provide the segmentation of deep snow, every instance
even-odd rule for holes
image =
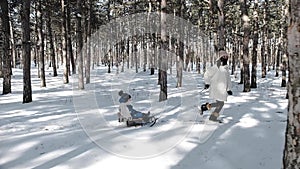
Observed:
[[[85,85],[86,89],[82,91],[76,89],[77,83],[75,74],[71,77],[72,83],[63,85],[61,71],[59,77],[52,77],[51,69],[47,69],[47,87],[41,89],[36,67],[32,69],[33,103],[22,104],[22,69],[13,69],[12,86],[12,94],[0,96],[0,169],[19,168],[68,168],[72,169],[93,168],[109,169],[113,168],[174,169],[254,169],[281,169],[287,111],[286,88],[280,88],[281,77],[275,78],[273,72],[269,72],[266,79],[258,78],[258,88],[248,93],[241,93],[243,86],[238,84],[239,78],[232,76],[233,86],[233,96],[229,96],[222,112],[223,124],[213,124],[209,122],[201,122],[210,112],[206,112],[204,117],[200,117],[196,106],[209,101],[207,91],[200,92],[203,87],[203,77],[195,72],[184,72],[184,83],[182,88],[175,88],[176,82],[175,73],[168,75],[168,101],[158,102],[159,87],[157,83],[157,75],[150,76],[148,72],[141,72],[136,74],[134,70],[126,70],[116,75],[115,68],[111,74],[106,73],[106,67],[100,67],[92,72],[91,84]],[[133,98],[133,105],[137,109],[145,112],[149,111],[159,117],[158,123],[153,127],[132,127],[128,128],[117,122],[118,102],[118,93],[121,89],[131,94]],[[2,79],[0,86],[2,90]]]

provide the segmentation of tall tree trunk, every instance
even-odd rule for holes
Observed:
[[[283,60],[282,63],[282,78],[281,87],[286,87],[287,83],[287,68],[288,68],[287,64],[288,60],[286,55],[288,54],[286,53],[284,53],[282,59]]]
[[[88,2],[89,9],[88,7],[88,16],[87,31],[87,35],[86,50],[87,50],[86,63],[85,69],[86,73],[85,72],[86,78],[86,84],[89,84],[90,82],[90,77],[91,61],[91,18],[92,12],[91,14],[92,8],[92,1],[90,0]]]
[[[84,78],[83,61],[83,54],[82,49],[83,45],[82,32],[81,20],[82,14],[82,2],[81,0],[77,0],[77,6],[76,4],[77,12],[76,16],[77,20],[77,34],[77,40],[78,44],[77,49],[78,69],[78,87],[80,90],[84,89]]]
[[[3,65],[2,69],[3,73],[3,94],[6,94],[11,93],[11,54],[9,53],[10,49],[10,25],[9,21],[8,4],[7,0],[1,0],[0,5],[2,11],[1,12],[1,18],[3,26],[2,25],[2,30],[4,34],[3,41]],[[0,68],[1,70],[1,66]]]
[[[17,59],[17,55],[16,51],[17,52],[15,40],[14,35],[13,22],[10,20],[9,21],[10,31],[11,47],[11,53],[12,67],[16,68],[16,67],[19,62],[19,60],[17,60],[18,58]],[[10,13],[8,14],[10,19],[10,17],[11,17]],[[11,72],[12,74],[12,71]]]
[[[127,69],[131,68],[130,67],[130,39],[128,38],[126,42],[126,49],[127,63]]]
[[[250,62],[249,55],[249,48],[248,43],[249,45],[250,29],[250,20],[248,14],[247,0],[243,0],[241,3],[242,18],[243,24],[243,30],[244,34],[243,39],[243,56],[244,80],[244,87],[243,92],[250,92],[250,71],[249,66]]]
[[[47,9],[47,17],[48,19],[46,24],[47,24],[49,42],[50,46],[50,54],[52,65],[53,71],[53,75],[55,78],[58,74],[57,73],[56,58],[54,46],[53,36],[52,29],[52,24],[51,26],[52,21],[51,17],[51,13],[49,9]],[[47,7],[50,8],[50,7],[51,6]]]
[[[288,43],[289,65],[289,72],[288,95],[289,100],[288,103],[288,120],[286,130],[286,139],[283,160],[283,169],[293,169],[300,168],[300,108],[299,96],[300,90],[300,70],[299,72],[300,66],[300,55],[299,51],[300,45],[300,31],[299,27],[300,23],[300,14],[299,16],[300,2],[297,0],[290,0],[290,10],[289,21],[290,21],[288,29]]]
[[[133,51],[135,63],[135,67],[136,73],[138,73],[138,69],[139,65],[138,60],[138,52],[137,54],[138,50],[137,45],[138,47],[137,42],[137,37],[138,39],[137,34],[136,36],[134,32],[135,37],[134,35],[133,40]]]
[[[286,17],[288,14],[288,9],[289,5],[288,1],[290,0],[285,0],[285,3],[282,8],[282,18],[283,16],[282,23],[283,27],[281,31],[280,39],[282,40],[281,44],[282,44],[282,77],[281,87],[286,87],[287,81],[287,77],[286,79],[287,73],[287,28]]]
[[[62,51],[63,65],[64,69],[63,76],[63,83],[65,84],[69,83],[69,76],[68,63],[67,46],[67,34],[66,17],[66,5],[65,1],[70,1],[68,0],[61,0],[62,10],[62,28],[61,32],[62,44]],[[68,2],[67,3],[68,5]]]
[[[218,33],[218,50],[222,50],[221,49],[225,50],[226,41],[225,32],[225,22],[224,5],[224,0],[218,0],[218,31],[217,29]]]
[[[31,74],[30,70],[31,62],[31,53],[30,30],[30,0],[23,0],[22,3],[21,11],[22,31],[22,46],[23,62],[24,66],[23,67],[23,103],[27,103],[32,102],[32,97],[31,78]]]
[[[238,59],[236,59],[236,56],[238,56],[237,52],[238,46],[238,39],[237,35],[234,35],[233,49],[232,52],[233,50],[232,57],[232,66],[231,75],[234,75],[236,70],[236,64]]]
[[[261,54],[262,73],[261,77],[264,78],[266,78],[267,71],[266,67],[267,67],[266,61],[267,63],[266,57],[267,59],[267,51],[268,53],[266,46],[268,39],[268,20],[267,16],[268,10],[268,0],[264,1],[266,2],[263,2],[265,8],[262,10],[264,10],[263,17],[264,15],[263,23],[262,37]]]
[[[150,61],[150,75],[154,75],[155,71],[155,66],[153,65],[155,65],[154,61],[155,63],[156,51],[156,43],[157,45],[156,36],[154,35],[151,37],[153,38],[153,42],[151,46],[152,50],[152,54],[151,55],[149,63]]]
[[[257,14],[258,6],[258,0],[256,0],[254,6],[255,4],[254,9],[254,25],[253,42],[252,58],[252,62],[251,79],[251,88],[257,88],[257,60],[258,42],[259,38],[258,29],[258,12]]]
[[[142,60],[144,60],[143,67],[143,71],[146,72],[147,68],[146,69],[147,65],[147,47],[148,47],[146,42],[145,35],[146,34],[142,35],[143,37],[142,46],[144,59]]]
[[[70,63],[71,61],[72,70],[72,74],[76,74],[76,65],[74,56],[73,51],[72,45],[71,28],[71,16],[70,0],[67,0],[66,9],[66,25],[67,23],[66,29],[67,35],[67,39],[66,41],[67,45],[68,57],[66,58],[67,60],[67,65],[66,65],[68,70],[67,70],[68,72],[71,71],[70,68]]]
[[[40,55],[39,51],[40,45],[39,47],[40,43],[39,28],[39,19],[38,15],[39,11],[38,9],[39,1],[36,1],[35,4],[35,23],[36,21],[35,28],[35,45],[36,43],[34,50],[34,54],[33,58],[34,62],[34,66],[37,67],[38,78],[40,78],[40,70],[39,66],[40,68],[39,61]]]
[[[183,42],[179,40],[184,39],[183,36],[184,36],[182,32],[179,36],[180,36],[177,42],[178,48],[178,55],[176,67],[177,77],[177,83],[176,87],[182,87],[183,72],[184,62],[184,42]],[[178,0],[177,2],[180,6],[178,13],[179,13],[179,17],[183,17],[183,12],[184,8],[182,0]],[[178,29],[183,30],[183,25],[179,25],[180,28]]]
[[[276,58],[276,64],[275,65],[276,67],[275,72],[276,70],[275,77],[279,77],[279,70],[280,66],[281,54],[281,43],[279,42],[277,47]]]
[[[166,53],[168,49],[168,45],[167,36],[166,31],[167,33],[166,26],[166,20],[167,0],[162,0],[161,3],[161,40],[162,50],[160,50],[161,63],[160,70],[160,90],[159,101],[162,101],[167,100],[167,58]]]
[[[45,40],[43,30],[43,26],[44,14],[42,10],[42,1],[40,0],[38,2],[38,9],[37,16],[39,20],[38,21],[38,33],[39,39],[38,43],[39,49],[39,68],[41,84],[39,85],[42,87],[46,87],[45,69],[45,54],[44,47],[45,49],[44,40]]]

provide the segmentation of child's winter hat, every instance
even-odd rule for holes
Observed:
[[[121,96],[119,100],[120,103],[126,103],[131,97],[129,94],[125,93],[124,93],[121,89],[118,94],[120,95],[118,96]]]
[[[124,94],[123,90],[121,90],[118,92],[119,96],[122,96]]]
[[[131,97],[132,96],[126,93],[122,95],[120,99],[120,102],[126,103]]]

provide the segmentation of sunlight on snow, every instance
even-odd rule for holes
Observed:
[[[259,121],[248,115],[245,116],[241,118],[239,123],[237,123],[237,126],[239,126],[243,128],[250,128],[258,125],[259,123]]]

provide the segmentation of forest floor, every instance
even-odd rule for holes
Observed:
[[[46,79],[47,87],[41,89],[36,67],[32,69],[33,103],[22,104],[23,81],[21,69],[13,69],[12,84],[12,94],[0,95],[0,169],[34,168],[39,169],[57,168],[70,169],[96,168],[107,169],[115,168],[146,169],[219,169],[281,169],[287,118],[287,109],[286,88],[280,87],[281,77],[274,77],[274,72],[270,71],[265,79],[258,78],[258,87],[247,93],[242,92],[243,86],[238,84],[239,78],[232,75],[233,87],[233,96],[229,96],[221,114],[222,124],[208,122],[204,120],[210,112],[205,112],[203,117],[199,115],[197,106],[210,101],[206,90],[202,91],[203,87],[203,77],[195,72],[184,72],[183,87],[176,89],[176,73],[168,74],[168,101],[158,102],[159,88],[157,84],[157,75],[149,75],[149,71],[136,73],[132,69],[116,74],[115,68],[111,74],[106,73],[106,68],[100,67],[92,71],[91,83],[85,86],[85,90],[77,90],[76,74],[70,77],[71,82],[63,85],[61,70],[58,77],[52,77],[51,69],[46,70]],[[154,127],[128,127],[117,121],[118,103],[118,90],[124,90],[132,95],[134,108],[145,112],[149,111],[160,119]],[[2,89],[2,80],[0,80],[0,89]]]

